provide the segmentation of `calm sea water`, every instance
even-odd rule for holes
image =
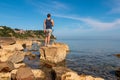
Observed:
[[[75,39],[77,40],[70,39],[72,40],[68,39],[61,40],[63,39],[57,41],[59,42],[63,42],[69,45],[71,51],[68,55],[66,61],[66,65],[67,67],[72,69],[72,70],[76,71],[80,74],[85,74],[92,75],[97,77],[101,77],[105,79],[106,80],[118,80],[116,76],[115,75],[115,70],[119,68],[120,66],[120,58],[117,58],[117,57],[113,55],[116,54],[120,53],[120,40],[110,39]]]
[[[75,40],[71,39],[63,39],[65,40],[60,39],[60,40],[55,41],[57,42],[61,42],[65,43],[69,45],[71,51],[69,53],[66,58],[66,66],[71,69],[75,71],[79,74],[82,74],[91,75],[95,77],[100,77],[105,79],[106,80],[120,80],[120,79],[118,79],[115,75],[115,69],[116,71],[119,67],[120,69],[120,58],[117,58],[117,57],[113,55],[116,54],[120,53],[120,40],[114,39],[73,39]],[[40,61],[38,56],[35,60],[28,60],[28,58],[25,58],[25,63],[33,68],[40,68],[40,63],[39,65]],[[40,54],[39,52],[33,51],[34,54]],[[32,46],[33,48],[37,49],[36,46]]]

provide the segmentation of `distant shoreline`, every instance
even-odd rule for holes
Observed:
[[[0,37],[4,37],[2,38],[7,37],[15,38],[22,39],[32,39],[30,38],[39,39],[45,39],[45,34],[43,30],[29,30],[15,29],[17,28],[13,29],[12,28],[5,26],[0,26]],[[51,38],[52,39],[56,39],[56,38],[52,33]]]

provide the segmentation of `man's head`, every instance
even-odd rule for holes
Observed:
[[[52,16],[51,15],[49,12],[47,15],[48,18]]]

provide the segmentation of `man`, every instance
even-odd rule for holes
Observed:
[[[52,32],[52,27],[54,26],[54,22],[51,18],[51,14],[47,14],[47,19],[44,20],[44,27],[45,39],[45,46],[48,46],[50,43],[50,39]]]

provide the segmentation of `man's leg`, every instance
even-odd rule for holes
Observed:
[[[47,46],[47,37],[45,37],[45,42],[44,46]]]
[[[47,40],[48,46],[50,43],[50,35],[48,35]]]
[[[50,30],[49,28],[48,39],[48,46],[50,44],[50,40],[52,32],[51,28]]]

